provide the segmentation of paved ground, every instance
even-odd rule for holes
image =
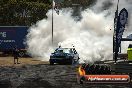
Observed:
[[[0,88],[132,88],[130,85],[118,84],[120,85],[109,85],[97,84],[99,85],[91,84],[82,84],[84,85],[77,84],[76,78],[76,74],[78,70],[77,71],[77,66],[65,65],[50,65],[46,62],[38,61],[39,60],[34,60],[31,58],[21,58],[21,64],[17,65],[13,65],[11,57],[1,57],[0,60]],[[4,63],[2,63],[3,61]],[[5,65],[3,64],[5,63]],[[33,62],[30,62],[31,61]],[[7,64],[9,65],[6,65]]]

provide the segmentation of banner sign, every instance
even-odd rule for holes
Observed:
[[[91,83],[129,83],[130,82],[130,78],[129,75],[86,75],[84,76],[86,80],[86,82]]]
[[[115,38],[116,42],[115,40],[115,46],[113,47],[116,47],[115,50],[116,48],[115,52],[116,57],[117,55],[119,51],[119,49],[121,45],[121,41],[123,33],[125,29],[125,26],[127,22],[128,17],[128,13],[126,9],[124,7],[120,12],[118,17],[117,20],[116,33],[115,31],[116,35],[116,40]],[[116,59],[117,57],[114,58]]]
[[[127,10],[124,8],[120,11],[118,18],[117,29],[116,28],[117,37],[117,41],[118,45],[120,45],[123,33],[125,29],[125,26],[127,22],[128,14]]]

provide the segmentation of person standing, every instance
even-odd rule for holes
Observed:
[[[18,59],[18,57],[19,49],[18,51],[17,46],[15,46],[13,52],[14,60],[14,64],[20,64],[18,62],[19,57]],[[17,59],[17,63],[16,62]]]

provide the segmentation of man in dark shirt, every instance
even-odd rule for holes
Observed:
[[[18,62],[19,57],[18,59],[18,57],[19,49],[18,51],[17,47],[16,45],[13,51],[14,59],[14,64],[20,64]],[[17,63],[16,62],[17,59]]]

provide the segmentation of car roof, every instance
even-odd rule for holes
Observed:
[[[75,49],[73,48],[58,48],[59,50],[68,49]]]

